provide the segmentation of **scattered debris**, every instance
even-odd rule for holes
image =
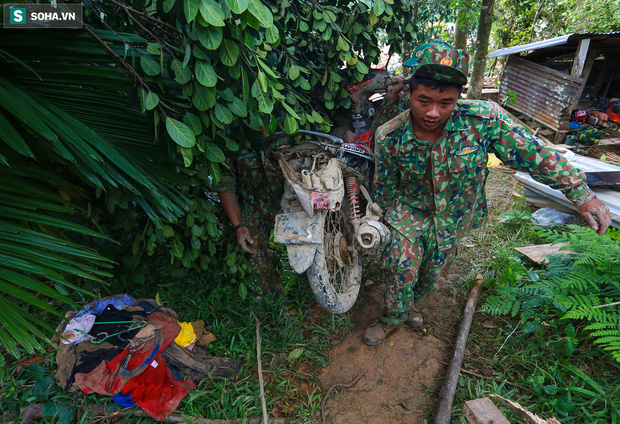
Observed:
[[[535,181],[528,173],[519,171],[514,174],[514,178],[523,186],[527,202],[539,208],[546,207],[550,207],[565,212],[573,213],[577,212],[577,207],[559,190],[553,189],[542,183]],[[576,154],[566,149],[563,153],[558,152],[566,157],[573,166],[587,172],[595,172],[620,171],[620,167],[591,158]],[[620,192],[612,188],[600,187],[592,187],[592,189],[600,200],[610,209],[612,220],[611,226],[620,228]]]
[[[122,408],[138,406],[151,417],[158,421],[164,421],[172,414],[182,399],[202,380],[217,377],[233,379],[241,367],[240,362],[226,358],[214,358],[207,355],[204,347],[216,339],[206,328],[204,321],[180,322],[177,312],[160,305],[155,300],[135,299],[125,293],[92,301],[81,309],[67,312],[66,321],[60,324],[57,331],[61,336],[53,338],[59,348],[56,357],[56,380],[66,392],[80,390],[87,394],[95,393],[111,397]]]
[[[551,418],[547,420],[541,418],[536,415],[531,413],[517,403],[504,398],[498,395],[492,394],[490,396],[493,400],[497,400],[501,405],[509,409],[525,422],[527,424],[562,424],[554,418]]]
[[[499,409],[488,397],[487,397],[466,401],[463,408],[463,412],[464,416],[470,424],[485,424],[489,423],[498,424],[510,424],[510,423]]]
[[[515,250],[524,255],[534,262],[538,264],[543,264],[549,262],[547,256],[551,255],[560,254],[565,255],[572,252],[568,250],[560,250],[567,244],[563,243],[556,244],[547,244],[528,246],[523,247],[515,248]]]
[[[491,320],[487,319],[487,320],[482,321],[481,326],[486,329],[496,329],[499,327]]]

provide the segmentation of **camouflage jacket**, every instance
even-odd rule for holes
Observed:
[[[267,217],[278,213],[280,209],[280,200],[283,188],[283,178],[279,172],[266,157],[262,150],[257,151],[251,148],[242,148],[236,160],[227,160],[228,170],[224,171],[221,180],[212,188],[216,192],[225,192],[236,193],[241,210],[244,214],[259,214]]]
[[[377,167],[374,184],[375,200],[386,213],[385,220],[412,241],[433,222],[436,229],[439,249],[445,250],[458,243],[462,236],[482,223],[487,213],[484,185],[489,172],[487,168],[488,153],[495,153],[506,165],[516,169],[528,171],[535,180],[560,190],[574,203],[579,206],[594,198],[594,194],[585,183],[585,175],[579,170],[571,166],[564,157],[545,147],[527,131],[510,120],[498,105],[484,101],[459,100],[452,115],[435,144],[416,139],[410,119],[409,109],[403,112],[377,130],[375,144]]]

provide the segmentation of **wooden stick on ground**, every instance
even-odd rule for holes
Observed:
[[[260,322],[254,313],[252,311],[256,325],[257,349],[257,360],[258,372],[260,388],[260,395],[263,414],[264,424],[268,424],[268,415],[266,406],[266,402],[264,390],[264,382],[262,370],[261,355],[261,343],[259,327],[260,327]]]
[[[462,318],[460,323],[453,354],[447,373],[437,406],[437,412],[435,418],[434,424],[450,424],[452,406],[463,359],[468,336],[479,295],[480,287],[484,279],[479,273],[477,279],[472,288],[468,297]]]
[[[138,409],[129,409],[107,412],[105,404],[94,404],[82,406],[78,412],[78,419],[74,422],[81,422],[81,418],[85,415],[92,417],[103,417],[107,420],[114,420],[123,417],[150,417],[144,410]],[[263,421],[263,417],[250,417],[235,419],[207,419],[199,417],[191,416],[186,417],[179,413],[174,413],[166,416],[166,422],[175,423],[210,424],[261,424]],[[28,424],[42,419],[44,404],[34,404],[29,406],[24,410],[20,424]],[[279,418],[272,420],[270,424],[288,424],[293,422],[293,420]]]

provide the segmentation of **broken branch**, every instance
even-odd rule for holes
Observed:
[[[448,369],[445,382],[440,394],[440,397],[437,406],[437,412],[434,423],[437,424],[449,424],[450,420],[453,401],[464,355],[468,336],[479,295],[480,287],[484,280],[482,275],[478,274],[477,279],[472,288],[468,297],[463,315],[460,323],[452,359]]]

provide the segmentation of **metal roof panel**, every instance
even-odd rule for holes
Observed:
[[[562,45],[577,40],[587,38],[603,38],[616,36],[620,37],[620,31],[614,31],[616,32],[604,33],[594,33],[590,32],[582,33],[574,33],[536,42],[496,50],[490,53],[487,57],[490,58],[516,54],[528,51],[538,50],[544,48]]]

